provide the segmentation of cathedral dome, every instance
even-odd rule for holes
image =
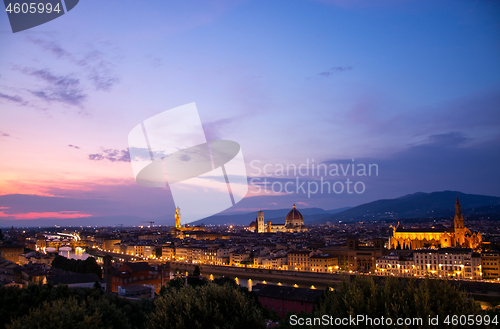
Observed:
[[[294,203],[292,210],[287,214],[285,222],[285,225],[290,225],[294,226],[296,225],[300,225],[300,226],[304,224],[304,219],[301,213],[296,209],[295,205]]]

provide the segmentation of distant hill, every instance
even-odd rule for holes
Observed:
[[[102,226],[119,227],[123,225],[124,227],[131,226],[146,226],[150,225],[146,221],[154,221],[154,226],[175,226],[175,219],[171,216],[167,216],[151,218],[119,215],[115,216],[90,217],[80,218],[66,218],[52,219],[24,220],[0,220],[0,228],[21,227],[53,227],[56,225],[64,227],[95,226]],[[239,213],[227,215],[216,215],[188,224],[192,226],[203,224],[210,225],[223,225],[228,224],[247,225],[257,217],[257,211],[246,213]],[[326,210],[319,208],[309,208],[299,209],[305,218],[305,223],[310,223],[325,217],[345,210],[350,208],[346,207],[344,208]],[[278,210],[263,210],[265,213],[265,221],[270,220],[276,223],[285,222],[285,217],[291,209],[280,209]]]
[[[440,192],[426,193],[420,192],[393,199],[382,199],[350,208],[349,207],[327,210],[320,208],[298,208],[303,215],[306,224],[345,221],[381,220],[414,219],[424,219],[454,216],[456,198],[458,195],[463,214],[472,218],[481,218],[484,214],[493,219],[500,218],[500,197],[469,194],[455,191],[444,191]],[[11,226],[20,227],[38,226],[48,227],[56,225],[77,227],[82,226],[129,226],[150,225],[142,221],[155,221],[154,225],[171,226],[175,224],[174,216],[165,216],[153,218],[149,218],[130,216],[104,216],[102,217],[72,218],[27,220],[0,220],[0,227],[7,228]],[[257,218],[257,211],[246,213],[237,213],[222,215],[216,215],[188,224],[193,226],[201,224],[212,225],[223,225],[227,224],[248,225]],[[265,220],[269,220],[275,223],[285,223],[285,217],[291,208],[273,210],[264,210]]]
[[[424,218],[433,218],[454,216],[456,197],[458,196],[462,209],[464,215],[472,214],[476,215],[481,214],[498,214],[500,211],[500,197],[467,194],[456,191],[444,191],[442,192],[425,193],[420,192],[393,199],[387,199],[379,200],[354,207],[339,213],[327,216],[315,222],[323,223],[329,221],[335,222],[340,221],[353,221],[385,219]]]
[[[217,225],[233,224],[240,225],[249,225],[252,221],[256,220],[257,215],[257,211],[243,214],[217,215],[211,216],[201,220],[190,223],[190,225],[208,224]],[[341,212],[349,208],[350,207],[338,208],[340,209],[325,210],[321,208],[310,208],[298,209],[304,217],[305,223],[311,223],[332,215],[333,214]],[[266,222],[269,220],[276,223],[284,223],[286,216],[291,209],[287,208],[288,209],[268,210],[263,209]]]

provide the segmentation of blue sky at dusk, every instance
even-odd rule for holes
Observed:
[[[412,193],[454,190],[469,193],[500,196],[500,3],[493,1],[176,1],[104,1],[84,0],[67,14],[40,26],[16,33],[11,31],[6,13],[0,14],[0,225],[44,219],[80,218],[84,226],[86,218],[118,215],[173,218],[175,205],[168,189],[145,188],[136,184],[127,155],[127,135],[134,126],[157,113],[195,101],[208,139],[228,139],[240,143],[250,178],[265,178],[270,182],[295,181],[296,176],[258,175],[254,165],[276,169],[278,164],[322,163],[327,164],[378,164],[378,176],[348,177],[365,185],[364,193],[291,193],[257,193],[253,185],[244,199],[227,212],[287,208],[294,202],[303,207],[339,208]],[[320,182],[321,176],[299,177],[306,182]],[[330,182],[345,181],[346,177],[323,177]]]

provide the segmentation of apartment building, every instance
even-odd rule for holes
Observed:
[[[486,251],[481,253],[481,266],[484,279],[495,279],[500,278],[500,255],[499,251]]]
[[[413,254],[405,255],[399,255],[395,253],[391,253],[391,254],[381,257],[376,260],[376,267],[375,272],[380,275],[387,275],[402,276],[407,277],[416,275],[415,263],[413,258]]]
[[[312,272],[327,273],[331,273],[338,270],[339,266],[338,257],[333,255],[325,254],[320,254],[311,256],[310,257],[310,266]]]
[[[290,251],[287,256],[288,268],[289,270],[306,271],[310,271],[311,266],[310,261],[310,255],[313,253],[309,250],[298,250],[294,251]]]
[[[415,273],[418,276],[424,276],[426,275],[440,277],[451,277],[471,279],[479,279],[482,277],[481,266],[481,258],[479,254],[473,252],[472,249],[466,248],[441,248],[437,249],[420,249],[414,251]]]

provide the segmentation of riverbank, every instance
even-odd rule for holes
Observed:
[[[308,288],[312,286],[318,289],[324,289],[344,280],[348,280],[357,274],[345,273],[321,273],[307,272],[287,271],[263,269],[212,265],[200,265],[201,273],[208,278],[211,274],[215,277],[224,276],[235,279],[244,280],[250,279],[254,282],[265,281],[279,282],[286,285]],[[471,295],[475,300],[485,302],[494,305],[500,304],[500,284],[491,282],[475,281],[447,280],[449,283]],[[182,272],[186,271],[191,273],[196,265],[178,262],[171,262],[170,265],[172,271],[178,270]],[[377,281],[386,280],[385,276],[371,276]],[[401,279],[409,279],[407,278],[401,277]],[[424,280],[418,278],[415,280]]]

